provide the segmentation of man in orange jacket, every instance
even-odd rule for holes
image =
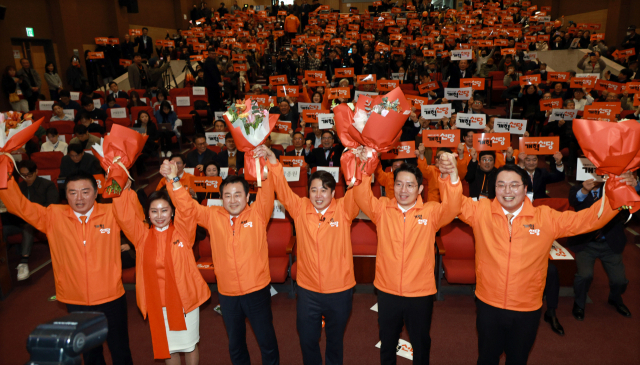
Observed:
[[[462,188],[457,173],[455,155],[445,153],[441,156],[440,163],[441,176],[438,181],[443,203],[429,202],[423,203],[420,195],[423,189],[423,177],[421,171],[413,165],[404,164],[395,171],[394,197],[374,198],[371,189],[371,178],[365,171],[361,184],[355,187],[354,194],[356,202],[362,211],[376,224],[378,237],[374,286],[378,289],[379,334],[381,342],[381,364],[396,364],[396,348],[403,325],[406,325],[413,348],[413,364],[428,364],[431,341],[429,334],[436,286],[434,272],[435,260],[434,245],[436,232],[455,218],[462,201]]]
[[[292,13],[290,13],[285,19],[284,23],[284,27],[285,31],[289,37],[289,39],[292,39],[298,31],[300,26],[300,22],[299,18]]]
[[[68,312],[89,311],[105,313],[108,324],[107,344],[114,364],[133,364],[129,346],[127,308],[125,293],[122,283],[120,228],[117,223],[110,204],[95,204],[98,192],[97,184],[94,176],[82,173],[67,177],[65,182],[68,205],[52,204],[46,207],[30,202],[21,192],[13,178],[8,183],[8,189],[0,189],[0,197],[9,212],[18,216],[38,230],[46,234],[50,249],[56,289],[56,300],[66,304]],[[102,345],[83,354],[84,364],[105,364]]]
[[[308,184],[309,198],[301,198],[292,191],[285,178],[282,166],[276,158],[273,152],[264,146],[259,146],[259,155],[269,159],[269,169],[273,171],[275,190],[279,199],[293,218],[296,229],[297,249],[297,327],[304,364],[323,364],[319,343],[322,331],[322,320],[324,316],[326,340],[325,360],[327,364],[343,364],[343,339],[345,330],[352,308],[353,289],[355,284],[351,238],[351,225],[360,210],[355,203],[353,189],[348,190],[344,198],[334,199],[336,182],[333,176],[325,171],[316,171],[310,176]]]
[[[176,214],[186,216],[208,230],[211,238],[212,259],[218,284],[218,294],[223,318],[229,339],[229,352],[233,364],[251,364],[246,342],[246,328],[245,319],[249,319],[261,351],[262,364],[274,365],[279,363],[279,352],[274,328],[271,308],[270,277],[266,228],[273,211],[274,199],[273,175],[270,171],[268,179],[263,182],[254,203],[249,207],[249,185],[242,176],[229,175],[219,187],[223,202],[223,207],[206,207],[197,203],[183,187],[178,176],[171,176],[171,164],[176,162],[165,161],[160,170],[161,175],[170,180],[171,188],[167,189],[176,209]]]
[[[477,327],[479,347],[478,365],[497,364],[502,353],[506,353],[508,364],[526,364],[529,354],[534,342],[539,324],[550,248],[557,238],[576,235],[601,228],[619,212],[611,208],[606,197],[602,216],[598,218],[598,211],[602,208],[600,203],[579,212],[559,212],[547,206],[534,207],[526,196],[528,175],[520,168],[509,163],[498,170],[495,189],[497,198],[474,201],[470,198],[464,198],[460,218],[474,229],[475,242]],[[619,179],[632,186],[637,184],[631,173],[624,173]]]

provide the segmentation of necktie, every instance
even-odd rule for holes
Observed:
[[[598,191],[596,190],[594,190],[593,189],[592,194],[594,198],[594,200],[597,200],[598,198]]]
[[[236,224],[237,217],[232,217],[231,219],[232,223],[232,227],[235,232]]]
[[[506,214],[506,215],[508,222],[508,226],[510,237],[512,233],[512,218],[515,216],[512,214]]]
[[[322,213],[318,213],[319,223],[319,227],[321,226],[323,219],[323,215]]]
[[[87,217],[85,216],[80,216],[79,218],[81,219],[82,223],[83,238],[83,242],[86,246],[86,229],[85,231]]]

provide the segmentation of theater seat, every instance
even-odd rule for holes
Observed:
[[[289,247],[293,247],[295,243],[295,238],[292,234],[292,227],[289,220],[271,220],[267,227],[267,238],[269,253],[269,264],[271,279],[271,283],[284,283],[289,273],[290,254],[291,250]]]
[[[362,220],[354,220],[351,226],[351,233],[352,253],[354,257],[375,257],[377,252],[377,231],[375,225],[372,221]]]
[[[212,260],[212,256],[209,235],[207,234],[206,238],[198,242],[198,248],[200,257],[196,263],[199,271],[206,282],[211,284],[217,282],[213,264]]]
[[[137,268],[133,267],[132,268],[124,269],[122,272],[122,280],[123,284],[135,284],[136,282],[136,269]]]
[[[572,211],[575,209],[570,206],[569,200],[565,198],[542,198],[540,199],[535,199],[532,205],[536,207],[543,205],[545,205],[562,212],[567,211]]]
[[[440,236],[436,238],[436,250],[437,272],[436,274],[438,293],[436,298],[443,301],[444,297],[440,290],[442,277],[444,276],[449,284],[476,284],[475,267],[475,246],[473,232],[472,228],[459,219],[454,219],[451,223],[443,227],[440,232]]]

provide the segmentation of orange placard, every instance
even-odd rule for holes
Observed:
[[[405,96],[408,101],[410,101],[411,105],[417,109],[416,113],[419,113],[420,110],[422,105],[428,105],[430,100],[426,97],[422,97],[414,95],[406,94]]]
[[[632,49],[620,50],[618,52],[618,56],[621,57],[628,57],[632,56],[636,54],[636,52],[634,48],[630,48]]]
[[[616,115],[620,114],[622,109],[621,102],[596,102],[592,104],[585,106],[583,115],[585,119],[605,119],[611,121],[615,120]]]
[[[330,88],[329,91],[329,99],[345,98],[349,98],[350,96],[350,88],[348,87],[339,87],[337,88]]]
[[[597,34],[592,34],[590,38],[591,41],[597,41],[604,40],[605,36],[605,33],[601,33]]]
[[[204,56],[202,55],[192,55],[191,57],[190,55],[190,60],[193,62],[203,61],[204,60]]]
[[[506,150],[510,145],[511,137],[509,133],[476,133],[472,136],[474,137],[473,144],[473,148],[477,151],[495,151]]]
[[[234,63],[233,66],[234,71],[236,72],[247,71],[247,66],[246,64],[238,63]]]
[[[127,67],[132,64],[132,61],[127,59],[119,59],[119,65],[121,65]]]
[[[526,75],[520,77],[520,85],[522,86],[533,85],[537,85],[541,83],[541,75]]]
[[[217,48],[216,53],[216,54],[229,57],[231,55],[231,51],[227,49],[221,48]]]
[[[501,55],[515,55],[516,53],[516,49],[514,48],[506,48],[501,50]]]
[[[640,106],[640,93],[635,93],[637,94],[634,94],[633,106]]]
[[[622,89],[624,85],[625,84],[605,80],[601,79],[598,79],[594,88],[594,90],[602,91],[606,91],[613,92],[617,94],[622,93]]]
[[[263,94],[259,95],[246,95],[245,98],[253,100],[257,102],[259,106],[267,107],[268,108],[269,107],[271,103],[271,99],[268,95]]]
[[[547,81],[556,82],[565,82],[570,80],[570,73],[568,72],[548,72],[547,75]]]
[[[232,57],[232,61],[246,61],[246,56],[242,54],[233,54]]]
[[[424,57],[429,57],[431,58],[436,57],[436,52],[435,50],[431,50],[423,49],[423,53]]]
[[[485,79],[483,78],[468,78],[464,79],[461,79],[460,82],[461,87],[470,87],[474,90],[484,90],[485,88]]]
[[[550,35],[546,34],[548,35],[538,35],[537,37],[537,41],[540,42],[549,42],[550,40]]]
[[[630,94],[635,94],[640,93],[640,82],[630,82],[625,85],[625,91]]]
[[[545,111],[555,109],[560,109],[562,106],[563,102],[561,98],[558,98],[554,99],[540,100],[540,109],[541,111]]]
[[[336,68],[335,71],[335,75],[338,79],[338,77],[342,78],[347,77],[353,77],[354,75],[354,68]]]
[[[101,194],[103,194],[106,187],[105,184],[106,184],[105,180],[105,176],[101,174],[95,174],[97,175],[93,175],[96,181],[98,189],[98,193]]]
[[[494,46],[499,46],[501,47],[508,46],[508,40],[506,39],[495,39],[494,42]],[[514,54],[512,53],[502,53],[503,55],[508,54]],[[509,49],[512,50],[515,52],[515,49]]]
[[[129,35],[134,36],[138,36],[142,35],[142,29],[129,29]]]
[[[286,75],[279,75],[275,76],[270,76],[269,79],[269,83],[274,86],[280,85],[284,85],[288,84],[287,78]]]
[[[105,37],[96,37],[95,40],[95,44],[100,45],[106,45],[108,42],[109,38]]]
[[[222,182],[222,178],[218,176],[213,177],[207,176],[197,176],[192,178],[193,180],[193,190],[196,192],[219,192],[219,189]]]
[[[519,137],[519,152],[522,153],[523,152],[528,155],[552,155],[559,150],[559,139],[558,135],[553,137]]]
[[[278,120],[273,130],[273,132],[280,133],[288,134],[292,127],[292,125],[291,121],[282,121]]]
[[[277,96],[280,97],[298,97],[299,95],[299,87],[294,85],[282,85],[277,87]]]
[[[380,91],[390,91],[394,89],[399,86],[399,80],[377,80],[377,89]]]
[[[415,141],[407,141],[405,142],[400,142],[394,147],[390,150],[388,152],[382,153],[381,158],[383,160],[398,159],[415,158]]]
[[[365,75],[357,75],[356,77],[358,85],[359,84],[363,85],[376,84],[377,80],[377,75],[375,74],[369,74]]]
[[[327,114],[332,112],[329,110],[312,110],[308,109],[310,110],[303,110],[302,113],[302,117],[303,121],[307,124],[312,123],[318,123],[317,116],[319,114]]]
[[[91,59],[104,59],[104,53],[102,52],[89,52],[88,54],[88,58]]]
[[[281,155],[279,158],[281,163],[284,167],[302,167],[305,165],[305,161],[303,156],[285,156]]]
[[[572,77],[570,81],[570,87],[572,88],[576,88],[580,89],[585,88],[590,89],[594,87],[597,79],[594,77],[595,78],[587,77],[578,78],[576,77]]]
[[[439,89],[440,87],[437,81],[432,81],[434,82],[430,82],[418,85],[418,89],[420,94],[425,94],[433,90]]]
[[[325,80],[326,78],[326,71],[305,71],[305,77],[307,81],[318,80]]]
[[[423,141],[424,147],[433,147],[437,148],[442,147],[457,147],[460,142],[460,129],[453,130],[422,130]]]

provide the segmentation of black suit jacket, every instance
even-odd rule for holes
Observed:
[[[137,52],[141,54],[143,54],[149,56],[153,53],[154,45],[152,38],[149,36],[147,36],[147,42],[145,47],[145,43],[143,40],[143,36],[140,36],[136,38],[136,43],[134,44],[138,46],[138,48]]]
[[[123,91],[119,90],[116,94],[112,93],[108,94],[111,95],[113,94],[115,98],[122,98],[129,99],[129,97],[127,93]]]
[[[217,155],[217,160],[220,167],[229,167],[228,164],[228,156],[229,158],[228,150],[223,150],[222,152]],[[236,153],[236,170],[237,170],[244,167],[244,152],[238,151]]]
[[[575,252],[579,252],[583,250],[589,242],[593,241],[604,235],[606,241],[613,252],[619,254],[623,252],[626,242],[626,237],[624,233],[624,223],[629,219],[629,210],[623,210],[617,214],[614,218],[601,229],[568,238],[567,245]],[[578,201],[577,196],[577,192],[582,188],[582,184],[577,184],[570,189],[569,196],[569,203],[577,211],[589,208],[594,203],[599,204],[601,199],[595,200],[591,192],[587,196],[582,202]],[[598,196],[602,197],[602,185],[598,189]]]
[[[292,126],[292,128],[294,131],[298,128],[299,114],[297,110],[297,105],[296,105],[290,109],[288,114],[282,114],[279,107],[276,106],[270,109],[269,112],[271,114],[278,114],[280,115],[279,120],[283,121],[287,121],[291,122]]]
[[[186,167],[191,168],[195,168],[196,166],[201,164],[204,165],[212,161],[217,161],[217,154],[213,151],[207,149],[203,154],[204,156],[202,162],[198,162],[198,151],[196,150],[191,151],[187,156]]]
[[[69,155],[63,157],[61,161],[60,172],[59,178],[62,178],[77,174],[81,171],[93,175],[103,173],[103,170],[100,164],[98,159],[94,156],[85,152],[82,158],[79,163],[75,164]]]
[[[210,92],[214,91],[219,93],[220,87],[218,83],[222,81],[222,80],[216,61],[208,57],[203,64],[202,67],[204,74],[204,78],[205,86]]]
[[[288,151],[286,151],[284,155],[287,156],[296,156],[296,153],[295,148],[294,150]],[[302,156],[306,158],[311,152],[311,150],[308,154],[306,150],[303,146],[302,152]]]
[[[550,198],[546,193],[546,184],[554,183],[558,182],[563,181],[565,177],[565,173],[557,170],[554,163],[554,165],[551,171],[546,170],[548,169],[536,168],[533,177],[533,183],[529,178],[527,189],[528,192],[533,192],[534,196],[533,195],[534,199]]]
[[[19,183],[20,190],[24,196],[28,198],[30,202],[36,203],[42,206],[46,207],[52,204],[59,204],[59,194],[55,184],[53,182],[38,176],[31,186],[29,186],[23,181]]]
[[[465,179],[469,184],[469,196],[478,198],[483,189],[489,199],[495,198],[495,188],[497,173],[497,169],[495,168],[488,172],[483,171],[478,165],[478,162],[469,161],[467,172]]]
[[[331,160],[333,163],[333,167],[340,167],[340,160],[344,147],[340,144],[335,145],[337,146],[332,147],[329,154],[329,159],[325,155],[325,150],[321,147],[316,148],[312,150],[310,154],[305,159],[307,163],[312,168],[317,166],[321,166],[328,167]]]

